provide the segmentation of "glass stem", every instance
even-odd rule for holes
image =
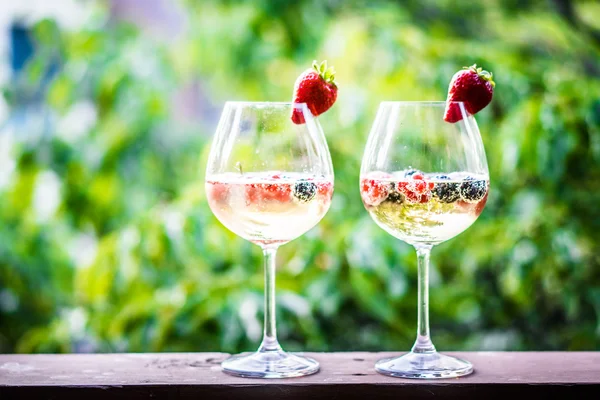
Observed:
[[[265,296],[264,301],[264,328],[263,339],[258,352],[282,351],[277,339],[276,332],[276,298],[275,293],[276,259],[277,247],[269,247],[263,249],[264,259],[264,292]]]
[[[434,353],[436,350],[430,338],[429,321],[429,259],[432,246],[422,246],[416,247],[418,262],[418,316],[417,339],[411,351],[415,353]]]

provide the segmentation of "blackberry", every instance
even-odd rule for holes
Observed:
[[[441,202],[446,203],[452,203],[461,198],[461,194],[458,183],[452,182],[444,183],[446,182],[436,182],[433,191],[433,195],[438,198]],[[439,175],[435,177],[438,180],[451,180],[451,178],[445,175]]]
[[[478,180],[472,177],[466,177],[460,186],[460,194],[463,199],[464,200],[471,203],[475,203],[479,201],[484,198],[487,192],[487,184],[485,180]]]
[[[315,196],[317,192],[317,185],[312,182],[304,180],[300,180],[295,183],[293,189],[293,195],[300,201],[305,203],[311,201]]]
[[[403,196],[400,192],[396,190],[396,186],[393,182],[391,185],[390,191],[386,200],[393,203],[402,204],[404,201]]]

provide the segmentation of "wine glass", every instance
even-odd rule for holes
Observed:
[[[379,360],[375,367],[378,372],[386,375],[409,378],[448,378],[466,375],[474,371],[470,362],[438,353],[430,338],[428,308],[428,273],[430,252],[433,246],[455,237],[473,224],[484,208],[489,190],[489,175],[485,152],[477,124],[473,116],[468,114],[462,102],[456,102],[463,118],[455,123],[444,122],[445,102],[382,102],[370,133],[362,161],[360,184],[361,197],[366,209],[377,224],[391,235],[415,247],[418,259],[418,318],[417,339],[411,351],[401,357]]]
[[[329,209],[333,193],[333,169],[329,150],[319,122],[304,103],[244,102],[227,102],[222,113],[211,149],[207,167],[205,184],[208,202],[214,214],[223,225],[239,236],[261,247],[264,254],[265,291],[264,332],[262,343],[256,353],[236,355],[222,362],[222,371],[236,376],[258,378],[282,378],[309,375],[319,371],[319,363],[312,359],[283,351],[276,336],[275,279],[276,255],[278,247],[304,234],[318,223]],[[296,124],[290,120],[292,113],[301,113],[306,123]]]

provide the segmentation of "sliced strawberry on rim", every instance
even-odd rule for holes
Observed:
[[[334,67],[327,67],[327,60],[319,64],[314,59],[312,67],[304,71],[297,79],[294,86],[293,103],[305,103],[313,116],[317,116],[328,110],[336,101],[338,89],[335,79],[335,71]],[[291,118],[295,124],[301,124],[305,123],[304,109],[299,108],[294,108]]]
[[[466,67],[454,74],[449,85],[444,120],[447,122],[454,123],[463,119],[465,112],[471,115],[475,114],[485,107],[491,102],[495,85],[492,73],[479,68],[475,64],[469,67]],[[461,101],[464,105],[464,109],[461,109]]]

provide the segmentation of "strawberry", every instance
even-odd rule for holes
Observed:
[[[458,122],[463,118],[463,114],[460,109],[459,104],[453,102],[463,102],[466,110],[469,114],[474,115],[489,104],[492,99],[493,92],[495,85],[492,73],[479,68],[475,64],[470,67],[465,67],[453,76],[449,85],[446,108],[444,118],[445,121],[452,123]]]
[[[310,111],[315,117],[327,111],[333,105],[336,100],[338,91],[337,84],[334,79],[335,71],[333,67],[327,67],[327,61],[323,61],[321,64],[317,64],[316,59],[313,63],[312,69],[308,69],[301,74],[296,80],[294,88],[294,103],[306,103]],[[291,119],[296,124],[301,124],[305,123],[305,118],[301,109],[294,109]]]

